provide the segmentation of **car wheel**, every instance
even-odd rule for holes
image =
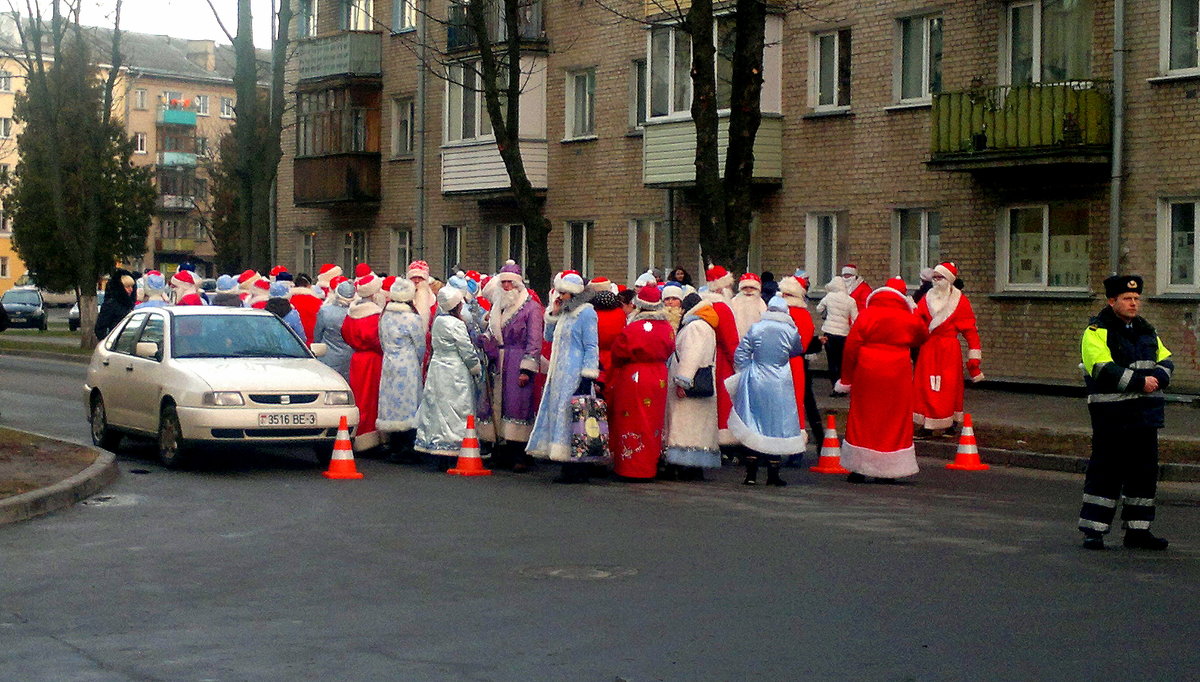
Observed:
[[[79,327],[78,323],[74,321],[69,321],[69,330],[72,332],[77,331]]]
[[[97,395],[92,399],[90,414],[92,444],[109,451],[115,451],[120,443],[121,435],[110,427],[107,422],[105,405],[101,397]]]
[[[328,467],[330,463],[335,445],[335,441],[328,441],[314,445],[313,449],[315,457],[319,465],[324,468]]]
[[[184,467],[188,461],[190,450],[182,438],[182,431],[174,405],[166,405],[161,409],[158,432],[158,445],[160,462],[167,468],[176,469]]]
[[[38,330],[43,332],[48,330],[48,323],[45,317],[43,319],[39,328],[40,329]]]

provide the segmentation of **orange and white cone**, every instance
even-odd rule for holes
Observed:
[[[946,469],[966,471],[984,471],[990,469],[989,465],[982,463],[979,456],[977,444],[973,429],[971,414],[964,414],[964,420],[954,461],[946,465]]]
[[[363,474],[357,471],[354,460],[353,451],[349,435],[347,418],[343,415],[340,419],[339,428],[328,470],[322,474],[329,479],[363,479]]]
[[[840,461],[841,452],[839,437],[836,430],[836,418],[834,414],[828,414],[822,446],[817,466],[810,467],[810,471],[827,474],[848,474],[850,471],[841,466]]]
[[[446,472],[451,475],[464,476],[485,476],[492,475],[492,471],[483,467],[479,442],[476,435],[474,415],[467,415],[467,431],[461,445],[459,456],[455,467]]]

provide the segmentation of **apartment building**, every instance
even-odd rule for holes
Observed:
[[[202,275],[214,275],[214,249],[210,230],[212,209],[207,168],[211,151],[234,122],[235,94],[232,79],[234,69],[232,48],[206,40],[188,40],[161,35],[122,32],[122,43],[126,64],[122,69],[114,96],[114,113],[123,120],[135,150],[132,160],[135,165],[152,167],[159,195],[143,256],[127,265],[137,268],[155,268],[167,273],[174,273],[182,262],[192,262]],[[20,129],[11,116],[15,95],[26,87],[21,65],[7,56],[0,59],[0,169],[15,169],[19,156],[16,139]],[[27,271],[11,243],[11,222],[6,215],[0,221],[0,291],[6,290]],[[90,27],[84,30],[100,56],[108,54],[112,29]],[[13,14],[0,16],[0,34],[11,43],[16,39]]]
[[[755,218],[748,270],[784,273],[803,266],[814,280],[814,297],[844,262],[854,262],[873,284],[899,272],[915,286],[920,269],[945,259],[958,263],[984,334],[984,369],[990,376],[1046,383],[1077,382],[1079,331],[1103,304],[1101,281],[1113,268],[1147,277],[1147,313],[1175,354],[1177,388],[1200,390],[1200,291],[1197,205],[1200,201],[1200,67],[1197,37],[1198,0],[1126,1],[1123,31],[1114,26],[1115,0],[977,0],[958,2],[833,0],[770,16],[764,68],[763,121],[756,146]],[[286,264],[309,272],[322,262],[368,262],[395,273],[413,256],[425,257],[439,276],[459,266],[492,271],[507,257],[523,258],[522,232],[469,70],[459,67],[473,57],[451,4],[428,0],[428,16],[404,0],[325,0],[302,3],[296,77],[297,119],[280,170],[278,252]],[[699,268],[696,224],[687,192],[693,181],[688,37],[665,23],[652,26],[614,16],[611,4],[541,1],[525,6],[521,142],[527,168],[554,228],[550,238],[552,265],[626,281],[649,266]],[[1125,44],[1123,99],[1114,92],[1114,43],[1119,33]],[[729,38],[728,22],[719,20],[714,37],[719,49]],[[648,4],[643,18],[655,19],[658,6]]]

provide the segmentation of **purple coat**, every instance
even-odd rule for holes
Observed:
[[[512,314],[503,313],[496,306],[491,310],[487,332],[482,344],[489,358],[493,409],[493,423],[500,438],[518,442],[527,442],[534,418],[537,404],[534,378],[539,369],[544,327],[542,307],[531,298],[527,298]],[[523,387],[517,383],[523,369],[529,373],[529,382]]]

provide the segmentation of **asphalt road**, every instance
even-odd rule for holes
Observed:
[[[120,457],[123,477],[102,496],[50,516],[0,529],[0,680],[459,680],[779,680],[1192,679],[1200,659],[1200,487],[1174,484],[1161,488],[1158,531],[1174,541],[1168,553],[1082,551],[1074,527],[1081,481],[1072,475],[1006,470],[970,474],[948,472],[930,460],[911,486],[857,486],[791,469],[787,489],[745,488],[731,469],[704,483],[553,485],[550,471],[466,480],[376,461],[358,461],[364,481],[326,481],[310,459],[253,455],[193,472],[167,472],[148,459],[150,449],[132,444]],[[6,398],[0,424],[81,439],[87,435],[78,393],[83,367],[0,356],[0,390]]]

